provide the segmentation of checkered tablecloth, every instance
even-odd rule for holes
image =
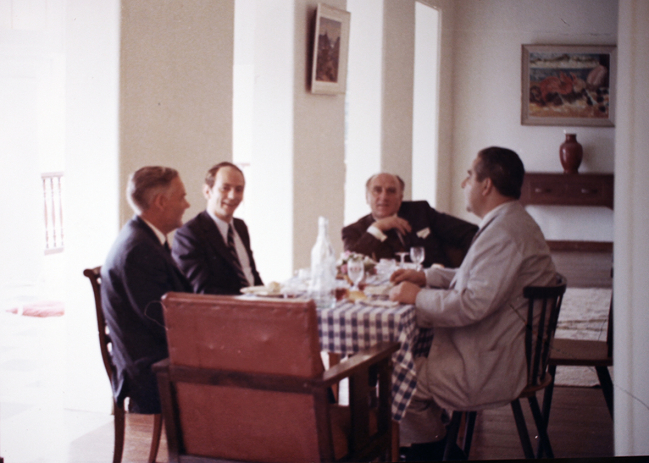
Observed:
[[[396,422],[401,419],[416,387],[416,374],[414,358],[420,356],[427,356],[432,340],[432,330],[422,330],[417,327],[414,305],[399,305],[395,307],[374,306],[367,304],[348,302],[339,302],[333,309],[318,309],[318,320],[320,345],[323,350],[344,355],[350,355],[381,342],[400,342],[400,348],[393,356],[392,393],[392,417]]]

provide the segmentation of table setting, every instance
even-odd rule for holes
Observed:
[[[375,262],[368,257],[345,252],[337,262],[337,273],[335,281],[335,302],[317,308],[318,327],[321,350],[347,356],[378,343],[388,341],[400,343],[400,348],[393,356],[392,393],[392,417],[396,422],[401,419],[416,387],[415,357],[428,355],[433,335],[432,330],[418,328],[414,306],[389,300],[389,292],[392,287],[388,277],[398,268],[418,268],[423,260],[423,252],[416,250],[411,262],[399,262],[390,258]],[[311,269],[299,269],[293,277],[281,283],[271,282],[265,286],[244,288],[241,292],[248,297],[310,298]]]

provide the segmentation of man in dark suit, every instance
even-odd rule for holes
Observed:
[[[155,376],[151,369],[153,363],[168,357],[168,351],[162,310],[160,299],[168,291],[191,292],[191,287],[172,259],[167,241],[167,234],[182,225],[182,215],[189,205],[185,198],[185,189],[177,171],[170,168],[153,166],[140,168],[129,179],[127,191],[128,200],[136,214],[121,230],[101,270],[101,291],[102,305],[113,343],[112,356],[116,366],[113,390],[116,402],[121,403],[129,396],[129,411],[149,414],[160,413],[161,409],[157,383]]]
[[[256,267],[251,249],[249,233],[244,221],[232,216],[243,199],[245,184],[244,174],[236,165],[224,161],[212,167],[207,173],[203,190],[207,203],[206,209],[179,229],[175,234],[173,248],[173,256],[179,267],[190,281],[195,292],[209,294],[240,294],[241,288],[263,284]]]
[[[478,228],[476,225],[446,214],[438,212],[429,205],[427,201],[403,201],[404,182],[398,176],[386,173],[379,173],[369,178],[366,184],[366,198],[372,212],[342,229],[342,237],[345,250],[366,255],[378,261],[382,258],[395,258],[396,252],[408,252],[410,247],[421,246],[425,249],[424,268],[435,264],[440,264],[447,267],[457,267],[466,253]]]

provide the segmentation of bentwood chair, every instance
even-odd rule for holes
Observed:
[[[355,354],[325,372],[320,354],[316,309],[313,300],[270,299],[178,293],[169,293],[162,298],[170,358],[153,365],[157,374],[166,428],[170,462],[208,462],[228,460],[264,462],[368,461],[374,460],[391,461],[391,356],[399,347],[399,343],[383,343]],[[327,389],[345,377],[349,377],[350,405],[346,408],[330,402]],[[372,383],[374,377],[378,378],[378,399]]]
[[[548,364],[561,305],[566,288],[566,279],[558,273],[554,284],[545,287],[529,286],[524,288],[523,295],[528,301],[528,306],[524,345],[527,363],[528,381],[527,385],[518,397],[510,403],[523,449],[526,458],[541,458],[544,452],[549,458],[554,458],[547,432],[547,420],[539,406],[535,393],[550,386],[554,380],[548,371]],[[464,437],[462,449],[468,459],[476,419],[477,411],[454,411],[448,429],[444,460],[448,460],[458,436],[461,424],[464,420]],[[527,398],[530,406],[540,439],[538,451],[538,455],[535,456],[520,402],[521,398]]]
[[[93,290],[97,319],[99,340],[101,353],[105,369],[112,386],[115,369],[111,356],[112,343],[108,327],[103,312],[101,300],[101,275],[100,277],[101,266],[89,269],[85,269],[83,273],[90,281]],[[114,429],[115,436],[114,441],[113,463],[120,463],[122,459],[125,439],[125,408],[113,399]],[[154,419],[152,441],[148,459],[148,463],[155,462],[157,455],[161,436],[162,426],[162,414],[155,414]]]

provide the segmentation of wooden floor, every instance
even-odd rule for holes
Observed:
[[[614,454],[612,421],[608,413],[601,391],[595,388],[558,387],[555,391],[549,434],[556,458],[579,458],[610,457]],[[470,460],[484,460],[522,459],[523,455],[510,408],[505,407],[483,412],[478,415],[473,445],[470,456]],[[111,460],[112,450],[112,427],[109,423],[71,442],[69,446],[69,463],[94,462],[107,462]],[[129,415],[127,423],[126,445],[123,462],[128,463],[145,462],[148,454],[152,421],[149,416],[137,415]],[[166,442],[163,437],[157,461],[162,462],[167,461]],[[533,424],[530,417],[529,429],[531,437],[535,436]],[[529,408],[525,402],[522,408],[528,413]]]

